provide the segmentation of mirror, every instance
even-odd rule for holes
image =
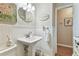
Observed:
[[[34,10],[33,12],[32,10],[28,8],[27,10],[26,7],[28,6],[23,6],[26,8],[20,7],[19,6],[18,13],[20,18],[25,22],[32,22],[33,18],[33,14]]]
[[[25,22],[32,22],[33,18],[33,14],[30,12],[26,12],[26,18]]]
[[[24,20],[26,19],[25,9],[24,11],[23,8],[19,8],[18,10],[18,14],[21,19]]]

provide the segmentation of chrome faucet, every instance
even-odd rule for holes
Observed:
[[[26,38],[31,37],[29,36],[33,33],[32,32],[28,32],[30,33],[26,34]]]

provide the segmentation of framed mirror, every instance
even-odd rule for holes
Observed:
[[[18,14],[21,19],[24,20],[26,19],[26,13],[25,12],[27,11],[23,10],[22,6],[21,8],[18,9]]]

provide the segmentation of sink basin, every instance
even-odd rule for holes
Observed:
[[[34,44],[35,43],[42,39],[42,37],[38,36],[33,36],[26,38],[27,37],[22,37],[17,39],[17,40],[26,45]]]

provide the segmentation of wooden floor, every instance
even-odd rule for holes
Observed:
[[[57,46],[57,52],[56,56],[72,56],[73,51],[72,48],[63,47],[61,46]]]

